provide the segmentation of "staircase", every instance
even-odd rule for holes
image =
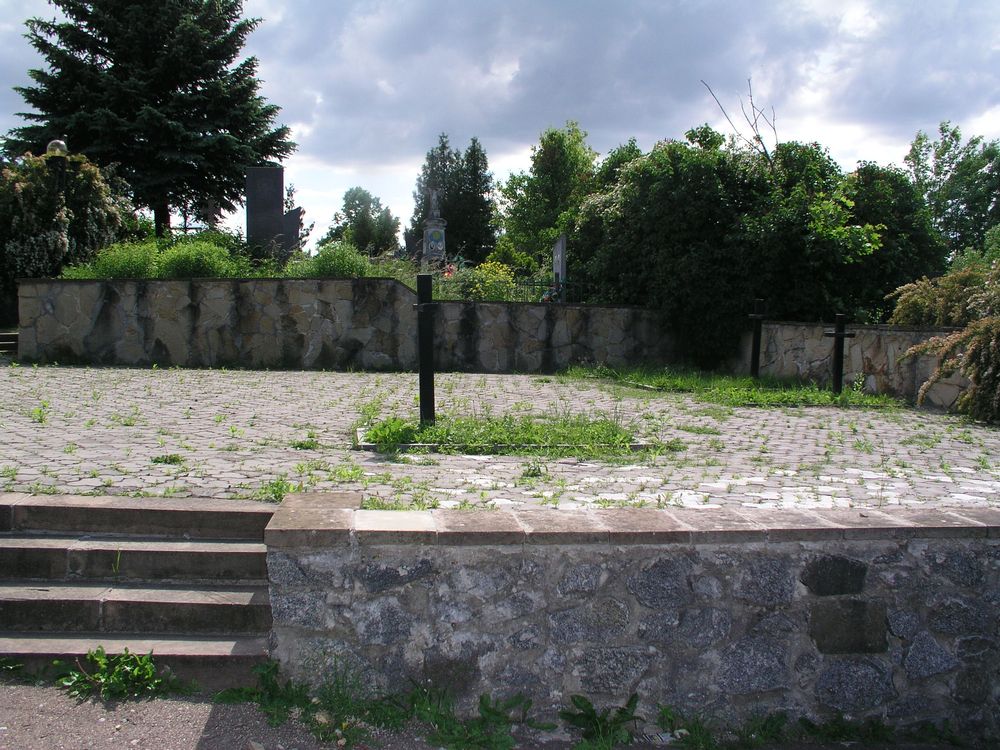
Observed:
[[[267,658],[271,621],[263,531],[274,509],[245,502],[208,499],[182,500],[60,496],[32,496],[0,493],[0,655],[33,669],[59,659],[71,662],[100,645],[111,655],[127,647],[131,653],[152,653],[158,665],[169,665],[182,679],[194,680],[205,690],[252,683],[251,667]]]
[[[18,332],[15,331],[0,332],[0,356],[16,357],[18,353]]]

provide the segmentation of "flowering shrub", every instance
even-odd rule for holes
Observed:
[[[15,279],[58,275],[65,264],[90,260],[100,248],[115,241],[123,230],[123,217],[132,213],[132,207],[124,197],[112,190],[101,171],[84,157],[77,155],[68,157],[62,170],[56,169],[50,157],[34,157],[29,154],[4,168],[0,179],[0,297],[15,299]]]
[[[514,299],[515,287],[513,272],[509,266],[495,261],[487,261],[478,266],[457,271],[453,276],[453,280],[457,285],[461,299],[472,301],[510,301]]]
[[[1000,262],[994,262],[982,285],[970,294],[966,308],[974,319],[962,330],[945,337],[936,337],[910,349],[906,355],[929,354],[939,356],[939,365],[918,393],[918,402],[922,401],[928,390],[942,378],[958,370],[970,380],[971,385],[959,399],[958,408],[974,418],[1000,424]]]
[[[970,307],[970,300],[982,286],[987,274],[987,269],[977,265],[970,265],[933,279],[925,277],[896,289],[886,299],[896,299],[896,305],[889,322],[898,325],[927,326],[965,326],[978,317]]]

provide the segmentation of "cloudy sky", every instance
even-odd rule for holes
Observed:
[[[295,183],[299,201],[320,232],[326,229],[347,188],[358,184],[379,196],[405,223],[413,211],[413,186],[425,153],[444,131],[457,146],[479,137],[497,179],[529,167],[530,149],[541,131],[575,119],[588,134],[591,145],[601,154],[634,136],[644,150],[705,121],[728,133],[727,123],[701,81],[708,82],[732,115],[737,115],[751,78],[756,102],[774,110],[780,140],[820,141],[847,170],[861,159],[900,164],[916,131],[933,131],[944,118],[960,125],[965,134],[1000,138],[1000,3],[995,0],[383,0],[244,0],[245,14],[264,19],[245,50],[259,59],[263,95],[282,108],[281,120],[292,127],[299,151],[286,162],[286,183]],[[0,133],[18,124],[23,102],[9,87],[27,82],[26,70],[42,63],[22,36],[25,17],[52,17],[56,11],[44,0],[0,0]]]

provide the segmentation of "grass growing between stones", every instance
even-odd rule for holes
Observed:
[[[565,377],[577,379],[603,380],[647,390],[690,394],[698,400],[730,407],[739,406],[779,407],[792,406],[846,406],[872,408],[888,408],[900,406],[900,402],[888,396],[864,393],[860,387],[847,388],[839,396],[812,383],[802,383],[763,377],[756,380],[750,377],[678,369],[639,367],[616,370],[603,365],[593,366],[574,366],[564,372]]]
[[[625,455],[637,451],[676,451],[685,449],[683,441],[675,440],[664,443],[639,443],[633,429],[611,419],[570,415],[544,419],[532,415],[475,417],[444,417],[431,424],[391,417],[371,422],[364,434],[365,441],[376,446],[380,452],[393,453],[419,446],[447,453],[506,455],[537,455],[553,457],[572,456],[594,458]]]
[[[341,668],[335,670],[332,678],[311,695],[307,685],[279,679],[277,663],[269,662],[254,668],[259,684],[253,688],[239,688],[220,692],[214,699],[221,703],[252,702],[258,704],[273,726],[280,725],[293,715],[297,715],[319,740],[348,748],[367,742],[377,730],[401,731],[408,725],[417,725],[430,743],[447,748],[481,748],[485,750],[513,750],[517,745],[511,732],[521,726],[549,730],[554,726],[537,723],[529,717],[532,702],[520,694],[496,702],[487,695],[480,696],[477,716],[462,719],[456,714],[452,697],[447,691],[430,686],[415,685],[407,692],[389,695],[379,695],[367,690],[358,677]]]

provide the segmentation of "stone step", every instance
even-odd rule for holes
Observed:
[[[271,615],[267,587],[198,587],[178,588],[68,584],[33,585],[20,583],[0,583],[0,631],[87,632],[116,633],[129,632],[158,633],[263,635],[271,629]]]
[[[17,332],[0,332],[0,354],[17,355],[18,341],[19,336]]]
[[[65,496],[34,496],[0,492],[0,531],[84,534],[158,536],[182,539],[233,539],[262,542],[264,530],[275,508],[247,501],[207,499],[180,499]]]
[[[0,574],[6,579],[88,581],[183,581],[187,583],[228,581],[250,584],[267,582],[266,547],[261,543],[222,541],[175,541],[152,539],[41,536],[25,534],[0,534]]]
[[[255,684],[256,679],[252,672],[254,666],[268,659],[267,639],[263,637],[161,637],[142,634],[122,634],[111,636],[104,633],[47,634],[6,632],[0,634],[0,655],[22,665],[31,673],[52,669],[52,662],[57,659],[73,667],[78,659],[86,667],[83,656],[100,646],[109,654],[121,654],[126,647],[131,653],[144,654],[152,652],[155,663],[160,667],[169,666],[182,680],[195,680],[200,688],[213,691],[231,687]]]

